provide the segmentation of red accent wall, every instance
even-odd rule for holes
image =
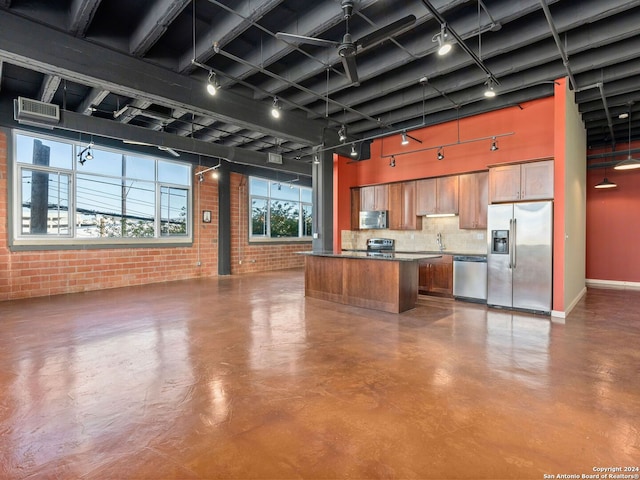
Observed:
[[[554,184],[553,227],[553,281],[552,310],[559,311],[564,311],[565,259],[565,193],[564,189],[565,181],[565,161],[566,137],[566,112],[565,108],[567,99],[566,77],[557,81],[554,87],[554,99],[556,107],[554,113],[554,131],[550,140],[554,147]]]
[[[500,110],[441,124],[410,131],[410,135],[420,140],[422,144],[412,141],[406,146],[402,146],[400,135],[378,139],[371,144],[371,160],[357,162],[345,157],[335,156],[334,161],[334,250],[341,250],[341,230],[350,230],[350,187],[383,183],[485,170],[491,165],[554,157],[554,97],[547,97]],[[491,139],[468,143],[464,141],[508,133],[514,134],[497,138],[499,151],[490,151]],[[442,149],[446,159],[437,160],[438,145],[461,143]],[[389,163],[391,154],[395,155],[396,167],[390,168]]]
[[[11,252],[8,246],[8,235],[7,140],[4,133],[0,131],[0,301],[14,299],[96,290],[201,277],[216,277],[218,268],[218,183],[209,179],[194,184],[194,242],[192,246],[173,248],[123,248],[84,250],[50,250]],[[310,243],[287,245],[259,245],[249,246],[246,231],[246,190],[240,197],[234,194],[242,182],[246,183],[243,176],[232,173],[232,252],[237,255],[239,245],[244,245],[245,251],[256,262],[238,266],[238,256],[232,257],[232,273],[254,272],[301,266],[305,263],[300,255],[292,255],[293,251],[308,250]],[[202,223],[202,210],[211,210],[212,223]],[[237,215],[240,208],[245,210],[242,215]]]
[[[605,280],[623,282],[640,282],[640,255],[635,254],[640,236],[640,170],[616,171],[611,168],[603,169],[587,169],[586,249],[587,253],[586,264],[586,278],[593,280]],[[605,176],[611,181],[617,184],[617,189],[594,189],[595,185],[602,181]],[[619,161],[626,157],[628,151],[628,143],[617,147],[621,151],[627,150],[624,155],[614,160]],[[594,163],[609,162],[612,158],[596,159]],[[632,148],[640,148],[640,143],[632,143]],[[587,153],[592,154],[602,152],[595,150]]]

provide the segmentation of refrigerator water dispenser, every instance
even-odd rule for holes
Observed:
[[[508,230],[491,230],[491,254],[509,254],[509,249],[508,242],[509,232]]]

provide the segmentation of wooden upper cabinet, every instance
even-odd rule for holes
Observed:
[[[538,162],[528,163],[521,165],[521,200],[553,199],[554,195],[554,162],[551,160]]]
[[[360,188],[351,188],[351,230],[359,230],[359,216],[361,201],[361,195]]]
[[[464,229],[483,229],[487,227],[487,216],[489,172],[480,172],[476,173],[459,175],[459,228]]]
[[[405,182],[390,184],[388,193],[389,207],[389,213],[388,224],[390,229],[403,230],[420,230],[422,227],[422,219],[416,215],[416,181]]]
[[[441,177],[420,180],[416,181],[417,194],[416,201],[416,211],[417,215],[437,214],[448,213],[457,214],[459,209],[458,198],[459,188],[458,175]]]
[[[388,198],[389,186],[387,183],[382,185],[378,185],[362,187],[360,189],[360,210],[364,211],[377,210],[389,210]]]
[[[489,169],[489,188],[490,202],[495,203],[525,200],[552,199],[554,194],[553,160],[495,167]]]

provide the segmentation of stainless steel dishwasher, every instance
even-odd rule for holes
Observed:
[[[487,258],[483,255],[455,255],[453,258],[453,294],[456,299],[471,301],[481,303],[486,303],[487,297]]]

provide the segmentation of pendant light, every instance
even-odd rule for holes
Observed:
[[[609,181],[609,179],[605,176],[603,180],[599,183],[594,186],[594,188],[601,189],[616,188],[617,186],[618,185],[613,182]]]
[[[632,158],[631,153],[631,107],[634,102],[629,102],[629,113],[628,118],[629,122],[628,131],[628,155],[626,159],[617,164],[614,168],[614,170],[627,170],[640,168],[640,160]]]

